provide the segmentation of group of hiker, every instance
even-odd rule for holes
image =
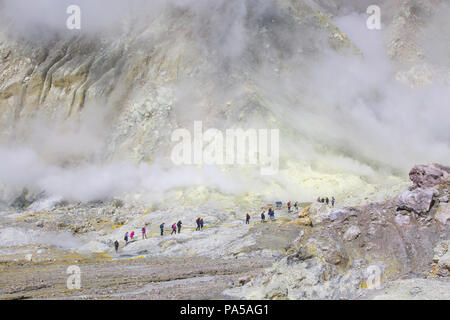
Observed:
[[[291,201],[288,201],[287,204],[288,212],[291,212],[291,208],[292,204]],[[294,205],[293,206],[295,209],[296,212],[298,209],[298,201],[295,201]]]
[[[172,230],[171,235],[179,233],[181,233],[181,229],[183,224],[181,220],[177,222],[172,224],[171,228]],[[135,234],[134,230],[129,234],[127,231],[124,236],[125,246],[130,241],[134,240]],[[197,226],[196,231],[202,230],[204,226],[204,221],[202,217],[197,217],[196,222]],[[147,232],[145,226],[142,229],[142,240],[147,239]],[[164,233],[165,222],[163,222],[160,226],[160,233],[162,237]],[[115,239],[114,246],[116,252],[117,252],[119,247],[119,241]]]
[[[271,220],[275,220],[275,212],[273,208],[271,207],[270,206],[267,213],[270,219]],[[265,222],[265,209],[262,209],[261,216],[261,222]]]
[[[135,236],[135,232],[133,231],[129,234],[127,231],[124,236],[125,245],[128,244],[129,240],[132,241],[133,241]],[[147,239],[147,232],[145,226],[141,228],[142,238],[143,239]],[[118,240],[115,240],[114,245],[116,253],[117,252],[119,247],[119,243]]]
[[[181,229],[183,224],[181,220],[177,221],[179,222],[174,222],[171,226],[172,231],[171,234],[171,235],[179,233],[181,233]],[[164,235],[164,231],[165,223],[164,221],[160,226],[160,233],[162,237]]]
[[[198,217],[196,220],[197,228],[196,226],[196,231],[199,231],[203,229],[204,223],[203,219],[202,217]]]
[[[325,204],[329,205],[330,201],[328,197],[320,197],[320,195],[317,199],[317,202],[322,203],[327,203]],[[332,197],[331,200],[331,204],[333,208],[335,204],[335,199],[333,195]]]
[[[182,225],[182,221],[180,220],[177,222],[172,224],[171,228],[172,230],[171,235],[176,234],[181,232]],[[196,231],[202,230],[204,226],[204,221],[202,217],[198,217],[196,220]],[[128,244],[128,240],[134,240],[135,234],[133,230],[129,235],[128,232],[125,233],[124,238],[125,244]],[[269,206],[267,214],[268,214],[270,220],[275,220],[275,212],[271,205]],[[291,207],[293,206],[297,212],[299,206],[297,201],[292,205],[291,201],[288,201],[287,204],[288,212],[291,212]],[[328,205],[330,201],[328,197],[319,197],[317,198],[317,202],[321,203],[325,203]],[[142,231],[142,240],[147,239],[146,229],[144,225],[141,231]],[[246,212],[245,221],[246,224],[250,224],[251,217],[248,212]],[[264,207],[261,212],[261,222],[265,222],[266,218]],[[165,221],[160,226],[160,233],[162,237],[164,234]],[[116,240],[114,243],[115,250],[118,251],[119,246],[119,242]],[[335,201],[334,195],[331,199],[331,203],[332,207],[334,207]],[[281,202],[277,202],[277,208],[281,207]]]

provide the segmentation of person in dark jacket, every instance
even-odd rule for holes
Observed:
[[[119,243],[118,240],[115,240],[114,244],[115,252],[117,253],[119,247]]]
[[[182,222],[180,219],[177,223],[178,233],[179,234],[181,232]]]
[[[163,236],[164,231],[164,227],[165,223],[163,222],[160,226],[161,236]]]
[[[248,212],[246,214],[246,224],[249,224],[250,218],[250,216]]]

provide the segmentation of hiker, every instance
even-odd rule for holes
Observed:
[[[147,239],[146,232],[146,230],[145,225],[142,229],[142,237],[143,241],[145,239]]]
[[[128,241],[128,232],[126,232],[124,236],[124,240],[126,243],[127,245]]]
[[[334,207],[335,201],[334,195],[333,197],[332,195],[331,204],[332,202],[332,207]]]
[[[261,213],[261,222],[265,222],[265,211],[264,209]]]
[[[181,232],[182,222],[180,219],[177,223],[178,233],[179,234]]]
[[[250,218],[250,216],[248,212],[246,214],[246,224],[249,224]]]
[[[119,243],[118,240],[115,240],[114,244],[115,252],[117,253],[119,247]]]
[[[326,202],[327,206],[329,203],[329,199],[330,198],[326,197]]]
[[[275,219],[274,215],[275,217],[275,213],[273,209],[272,208],[270,209],[271,213],[271,217],[270,215],[271,220],[274,220]]]
[[[298,202],[297,200],[294,204],[294,207],[297,212],[298,210]]]
[[[322,198],[321,201],[321,203],[324,203],[325,202],[325,198]]]
[[[288,212],[291,212],[291,201],[288,201],[287,205],[288,209]]]
[[[200,229],[203,229],[204,223],[202,216],[201,218],[200,216]]]
[[[176,223],[173,223],[172,226],[172,231],[171,235],[175,233],[176,235],[177,231],[177,227]]]
[[[161,236],[163,236],[164,231],[164,227],[165,223],[163,222],[160,226]]]
[[[200,229],[200,218],[199,216],[196,220],[197,227],[196,230],[197,231],[201,230]]]
[[[134,231],[132,231],[130,235],[130,240],[133,240],[134,235],[135,235]]]
[[[321,201],[320,195],[317,199],[317,202],[320,203]]]

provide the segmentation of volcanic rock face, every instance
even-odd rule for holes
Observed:
[[[316,215],[320,212],[330,212],[312,227],[302,227],[300,238],[294,245],[296,252],[277,263],[262,276],[241,288],[229,290],[229,294],[241,297],[252,298],[325,299],[354,298],[382,298],[377,289],[386,288],[386,294],[395,298],[395,294],[402,297],[402,287],[408,287],[410,282],[390,282],[400,277],[417,278],[417,282],[425,286],[422,291],[429,292],[428,287],[420,279],[436,278],[439,286],[449,286],[448,278],[448,243],[450,235],[450,226],[447,222],[448,207],[446,203],[439,203],[438,197],[449,196],[448,181],[440,180],[428,185],[434,189],[415,188],[412,198],[406,201],[408,211],[398,208],[398,199],[363,206],[332,209],[323,204],[313,204],[301,214],[303,218]],[[423,169],[421,181],[436,181],[436,165],[414,167]],[[425,199],[416,195],[421,194]]]
[[[419,165],[412,168],[409,174],[411,180],[414,184],[409,189],[404,191],[397,199],[397,209],[412,211],[421,214],[429,212],[432,205],[433,201],[445,202],[448,197],[446,193],[447,187],[450,182],[450,168],[436,164],[432,164],[428,165]],[[444,211],[442,219],[446,219],[446,214]]]
[[[450,183],[450,168],[448,167],[437,164],[433,164],[429,165],[422,165],[416,166],[410,170],[409,176],[414,185],[413,187],[420,188],[430,188],[440,184]]]

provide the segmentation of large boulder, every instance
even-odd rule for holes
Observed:
[[[350,210],[346,209],[337,209],[333,211],[332,211],[329,216],[329,220],[335,222],[340,222],[344,221],[350,217],[351,216],[355,216],[357,215],[355,211]]]
[[[418,188],[413,190],[405,190],[397,199],[396,204],[398,210],[404,210],[411,211],[415,212],[419,214],[426,213],[430,210],[433,199],[434,193],[435,195],[435,190],[431,189],[426,189]]]
[[[343,237],[343,239],[347,241],[351,241],[357,238],[361,233],[361,231],[359,227],[357,226],[352,226],[348,228]]]
[[[430,164],[428,165],[417,165],[413,167],[410,171],[409,176],[411,180],[416,188],[430,188],[439,184],[450,182],[450,168],[448,167],[437,164]]]

